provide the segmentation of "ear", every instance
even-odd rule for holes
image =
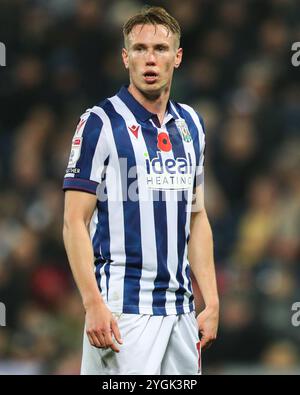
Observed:
[[[128,56],[128,52],[126,48],[123,48],[122,51],[122,57],[125,68],[128,69],[129,67]]]
[[[180,48],[176,51],[175,62],[175,63],[174,67],[177,68],[179,67],[182,61],[183,54],[183,50],[184,49]]]

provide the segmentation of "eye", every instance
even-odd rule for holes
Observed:
[[[143,47],[139,46],[137,47],[136,47],[133,49],[137,52],[141,52],[145,49]]]

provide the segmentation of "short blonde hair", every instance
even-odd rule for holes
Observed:
[[[151,7],[147,6],[141,10],[141,12],[133,16],[124,24],[123,29],[124,42],[126,49],[128,42],[128,37],[134,26],[139,25],[151,24],[155,26],[162,25],[166,27],[168,31],[174,33],[177,37],[177,42],[179,48],[180,43],[181,29],[179,24],[177,20],[168,13],[164,8],[160,7]]]

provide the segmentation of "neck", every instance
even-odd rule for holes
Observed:
[[[170,94],[170,89],[168,88],[156,95],[151,96],[144,93],[139,90],[131,83],[129,84],[128,90],[137,101],[146,109],[150,112],[156,114],[161,124],[162,124],[165,115],[166,109]]]

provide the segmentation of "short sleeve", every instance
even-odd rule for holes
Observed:
[[[96,194],[97,188],[102,179],[102,175],[107,159],[109,155],[108,150],[108,146],[101,118],[96,114],[89,110],[81,116],[71,143],[71,149],[68,163],[63,183],[63,190],[79,190],[91,193]]]
[[[204,169],[205,149],[206,144],[205,139],[205,130],[204,123],[202,118],[198,113],[197,115],[198,117],[200,122],[201,128],[198,128],[199,145],[199,149],[200,155],[199,153],[198,164],[197,162],[196,167],[195,180],[194,187],[196,187],[202,184],[204,184]]]

